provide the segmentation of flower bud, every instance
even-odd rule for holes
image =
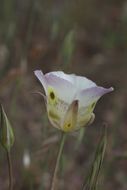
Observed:
[[[11,147],[13,146],[14,140],[14,134],[12,128],[5,112],[2,105],[0,105],[0,142],[2,146],[7,150],[5,151],[10,151]]]

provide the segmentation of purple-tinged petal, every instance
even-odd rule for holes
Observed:
[[[56,71],[58,72],[51,72],[46,74],[47,76],[50,75],[54,75],[69,82],[73,84],[77,90],[78,92],[78,90],[82,90],[86,88],[90,88],[97,85],[95,84],[97,83],[95,83],[87,78],[83,76],[78,76],[74,74],[65,74],[65,73],[61,71]]]
[[[51,72],[44,75],[42,71],[41,70],[37,70],[34,72],[36,76],[39,80],[43,86],[46,94],[48,97],[48,88],[51,87],[54,91],[54,93],[56,93],[59,99],[60,99],[68,103],[71,103],[73,100],[76,93],[76,90],[73,84],[67,80],[66,80],[63,78],[59,77],[60,73],[64,73],[62,72],[58,71],[58,77],[56,74],[57,72]]]
[[[87,106],[92,103],[97,101],[99,98],[105,94],[110,92],[114,90],[113,89],[112,87],[107,89],[102,87],[96,86],[94,87],[82,90],[81,92],[77,94],[76,99],[80,100],[79,101],[79,107],[83,107]]]
[[[68,103],[71,103],[74,99],[76,93],[76,89],[74,85],[70,82],[53,74],[54,73],[49,73],[45,75],[45,79],[47,86],[54,88],[56,92],[58,98]]]
[[[60,78],[65,80],[73,84],[74,84],[73,77],[74,75],[74,77],[77,75],[71,74],[66,74],[62,71],[52,71],[54,72],[47,73],[46,76],[51,75],[53,75]]]

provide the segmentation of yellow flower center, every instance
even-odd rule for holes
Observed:
[[[63,127],[64,132],[69,132],[73,130],[73,126],[71,122],[72,121],[68,122],[66,124],[66,121]]]

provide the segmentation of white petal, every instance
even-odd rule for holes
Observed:
[[[73,82],[77,90],[78,91],[82,90],[96,86],[96,84],[90,80],[85,77],[73,75],[72,78],[73,76]]]
[[[76,95],[76,97],[79,101],[79,107],[85,107],[95,102],[102,96],[105,94],[110,92],[114,90],[113,89],[112,87],[107,89],[102,87],[96,86],[94,87],[83,90],[79,93]]]

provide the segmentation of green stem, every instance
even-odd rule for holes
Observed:
[[[59,166],[60,160],[62,153],[65,141],[66,133],[62,132],[61,141],[60,139],[60,144],[57,156],[57,158],[54,170],[52,179],[51,186],[50,190],[55,190],[55,186],[57,177],[57,174]]]
[[[9,190],[13,190],[13,181],[12,168],[11,158],[10,153],[11,152],[7,151],[7,158],[8,166],[9,180]]]

